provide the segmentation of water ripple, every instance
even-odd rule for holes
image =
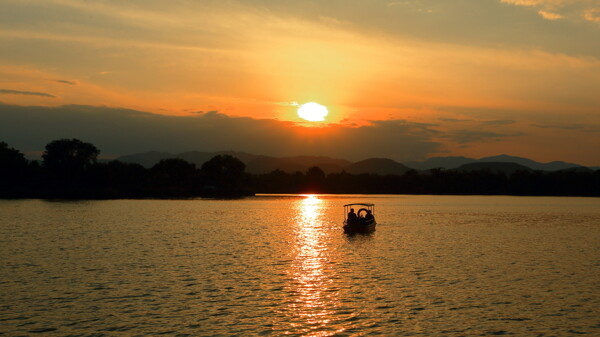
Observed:
[[[578,335],[600,335],[600,299],[597,292],[600,279],[600,205],[598,199],[551,198],[386,196],[253,198],[235,201],[203,200],[129,200],[76,203],[45,202],[36,200],[0,201],[0,234],[1,240],[0,329],[6,336],[31,335],[91,336],[138,335],[209,336],[220,335],[303,336],[411,336]],[[342,204],[368,200],[375,202],[381,223],[373,235],[346,236],[341,232]]]

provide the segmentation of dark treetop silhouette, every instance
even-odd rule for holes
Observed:
[[[218,155],[207,161],[198,169],[195,164],[176,158],[164,159],[148,169],[138,164],[111,161],[107,163],[96,162],[100,151],[94,145],[75,139],[61,139],[48,143],[41,166],[35,161],[27,161],[21,152],[0,141],[0,197],[7,198],[136,198],[239,197],[261,193],[361,193],[384,194],[475,194],[600,196],[600,170],[568,170],[545,172],[510,166],[515,170],[499,171],[486,166],[452,170],[436,169],[420,172],[410,169],[402,174],[351,174],[346,172],[326,174],[319,166],[311,167],[305,172],[288,173],[278,170],[263,174],[249,174],[245,172],[245,164],[232,155]]]

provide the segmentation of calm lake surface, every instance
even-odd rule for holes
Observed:
[[[0,200],[0,336],[136,336],[155,335],[200,336],[284,336],[354,336],[373,335],[396,336],[473,336],[498,335],[545,336],[600,335],[600,198],[575,198],[442,196],[261,196],[239,200],[135,200],[56,202],[36,200]],[[341,229],[344,203],[371,202],[376,204],[377,231],[370,235],[347,236]]]

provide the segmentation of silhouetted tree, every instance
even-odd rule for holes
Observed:
[[[91,174],[94,180],[93,193],[97,198],[106,198],[141,197],[148,196],[149,171],[140,164],[130,163],[124,163],[116,160],[105,163],[98,163],[93,166],[91,170]]]
[[[160,196],[188,196],[193,194],[197,184],[195,180],[198,175],[195,164],[186,161],[182,159],[174,158],[162,160],[152,167],[151,171],[152,189]]]
[[[289,174],[281,170],[277,169],[267,174],[260,176],[260,185],[261,190],[267,193],[288,193],[295,190]]]
[[[9,148],[7,143],[3,142],[0,142],[0,171],[2,174],[2,176],[15,172],[24,171],[27,166],[28,162],[25,158],[23,154],[19,151],[13,148]]]
[[[325,179],[325,175],[324,171],[320,168],[315,166],[308,169],[305,176],[306,180],[305,192],[313,193],[317,192],[318,193],[323,193],[324,191]]]
[[[91,167],[95,163],[100,152],[93,144],[83,142],[78,139],[61,139],[53,141],[46,145],[45,150],[42,156],[44,168],[52,172],[62,172],[67,175],[80,173]]]
[[[28,172],[28,162],[20,151],[13,148],[9,148],[7,143],[3,142],[0,142],[0,195],[7,195],[5,196],[15,195],[16,191],[14,190],[23,184]]]
[[[62,139],[53,141],[46,145],[45,150],[42,156],[44,177],[43,186],[43,194],[49,197],[74,198],[85,198],[89,196],[93,186],[93,180],[89,174],[89,170],[96,162],[97,157],[100,152],[95,146],[90,143],[85,143],[78,139]]]
[[[205,189],[208,191],[214,191],[215,194],[231,195],[248,194],[247,188],[244,186],[245,168],[245,164],[237,158],[230,155],[218,155],[203,164],[201,168],[201,172],[205,180]]]

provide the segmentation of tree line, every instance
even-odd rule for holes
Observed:
[[[103,163],[96,161],[100,152],[94,145],[75,139],[61,139],[47,143],[41,162],[27,160],[21,152],[0,141],[0,198],[138,198],[239,197],[263,193],[404,194],[506,195],[573,196],[600,196],[600,170],[592,171],[563,170],[554,172],[532,171],[520,171],[510,174],[485,170],[467,172],[454,170],[435,169],[424,172],[410,170],[402,175],[350,174],[345,172],[326,174],[318,167],[313,167],[304,172],[288,173],[278,170],[265,174],[250,174],[245,172],[245,164],[238,159],[228,155],[215,156],[199,168],[194,164],[181,159],[165,159],[148,169],[138,164],[113,161]]]
[[[41,162],[27,160],[22,153],[0,141],[0,197],[9,198],[102,198],[169,198],[202,197],[238,197],[255,194],[246,184],[245,165],[238,159],[231,156],[216,156],[198,168],[192,163],[179,159],[164,159],[149,169],[134,163],[124,163],[116,160],[105,163],[98,162],[97,158],[100,152],[94,145],[75,139],[62,139],[53,141],[46,145]]]
[[[321,193],[344,194],[422,194],[445,195],[507,195],[530,196],[600,196],[600,170],[588,172],[574,171],[558,171],[554,172],[536,171],[519,171],[509,174],[485,169],[474,171],[465,171],[438,169],[434,169],[423,172],[411,170],[402,175],[350,174],[345,172],[326,175],[317,167],[313,167],[304,174],[299,172],[292,174],[277,170],[268,174],[253,176],[252,186],[262,193]]]

